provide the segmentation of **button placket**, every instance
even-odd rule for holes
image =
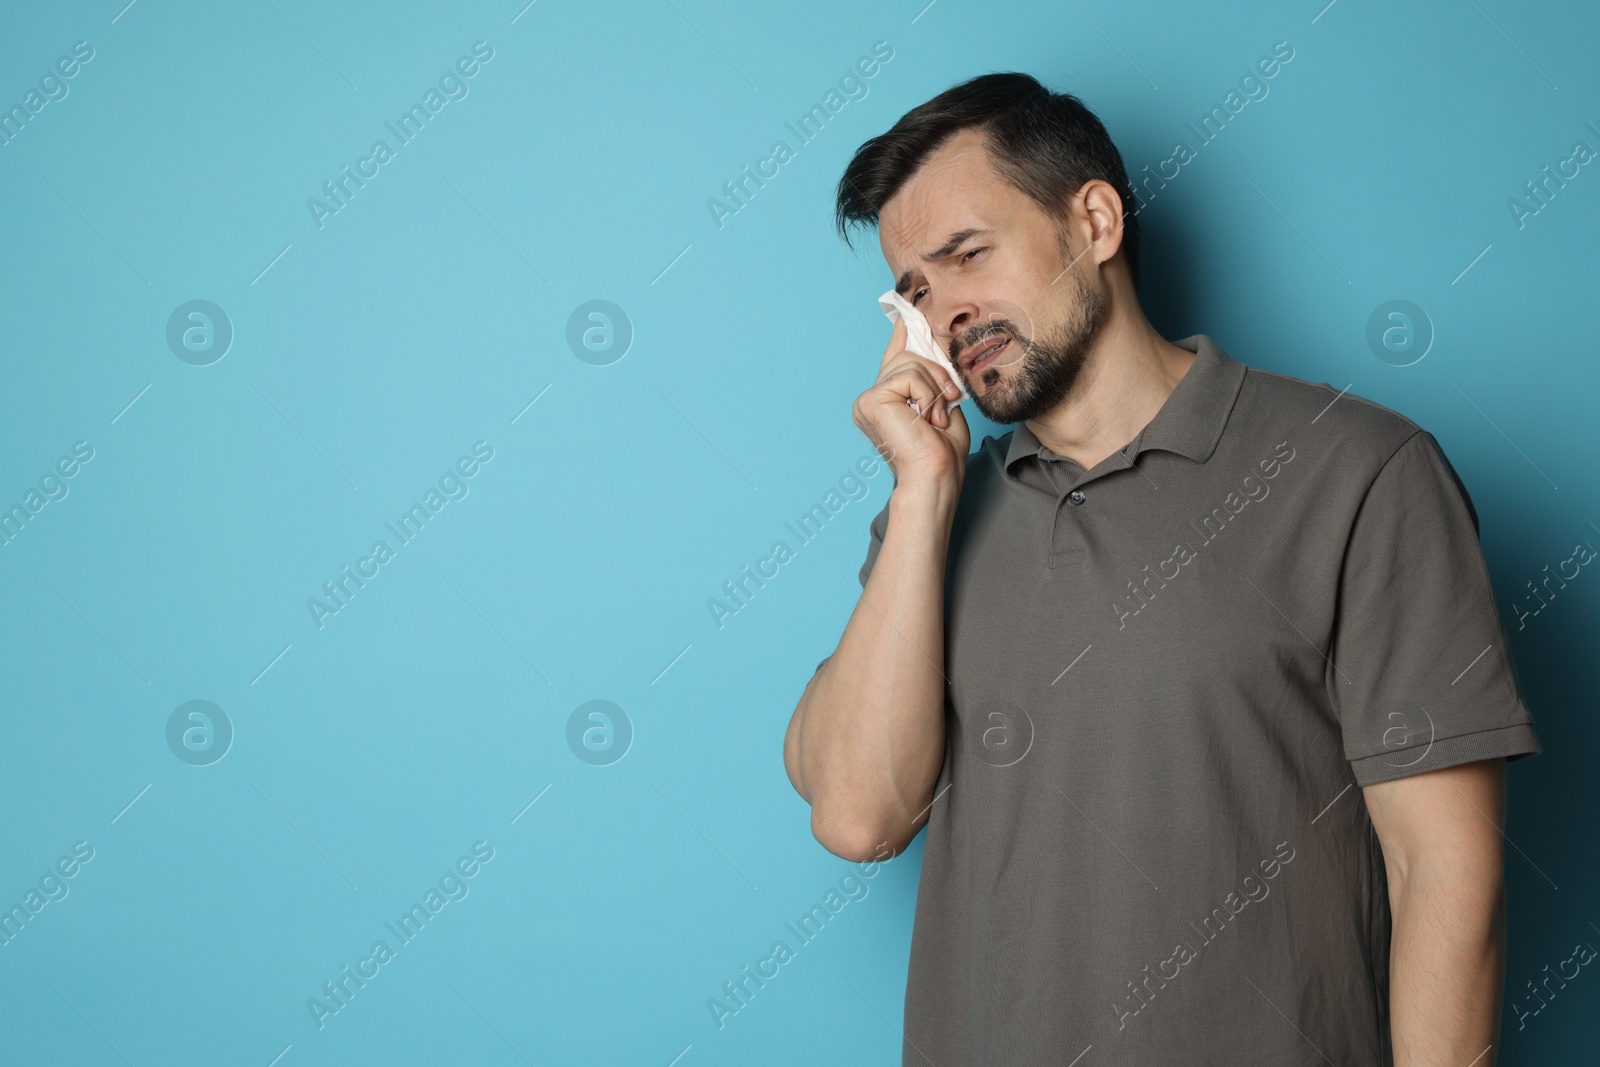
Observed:
[[[1053,521],[1051,545],[1046,572],[1047,576],[1060,569],[1081,567],[1084,562],[1085,552],[1072,510],[1081,505],[1087,496],[1079,489],[1072,489],[1058,500]]]

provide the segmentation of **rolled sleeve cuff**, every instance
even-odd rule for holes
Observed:
[[[1357,783],[1362,787],[1484,759],[1504,758],[1508,761],[1542,753],[1542,748],[1530,721],[1444,738],[1436,738],[1429,744],[1411,746],[1405,749],[1394,749],[1349,761]]]

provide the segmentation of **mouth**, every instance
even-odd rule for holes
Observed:
[[[995,356],[1009,345],[1010,337],[998,336],[987,340],[975,346],[962,356],[962,364],[970,374],[982,369],[993,362]]]

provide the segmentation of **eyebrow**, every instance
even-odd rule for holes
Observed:
[[[975,236],[986,235],[993,231],[980,228],[969,228],[952,233],[941,247],[931,252],[921,254],[924,261],[933,262],[948,256],[967,240]],[[896,283],[895,292],[903,297],[907,294],[911,287],[913,271],[909,269],[902,273]]]

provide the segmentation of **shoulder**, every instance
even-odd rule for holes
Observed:
[[[1458,496],[1462,512],[1476,532],[1479,521],[1470,493],[1433,433],[1390,407],[1345,390],[1248,365],[1233,416],[1252,431],[1246,437],[1264,432],[1297,445],[1302,441],[1316,475],[1309,480],[1321,501],[1344,499],[1356,510],[1376,495],[1398,507],[1441,506],[1454,512]]]
[[[1233,416],[1251,428],[1323,442],[1322,451],[1348,468],[1358,468],[1373,476],[1411,439],[1428,433],[1411,419],[1389,407],[1350,391],[1249,365],[1244,375]]]

